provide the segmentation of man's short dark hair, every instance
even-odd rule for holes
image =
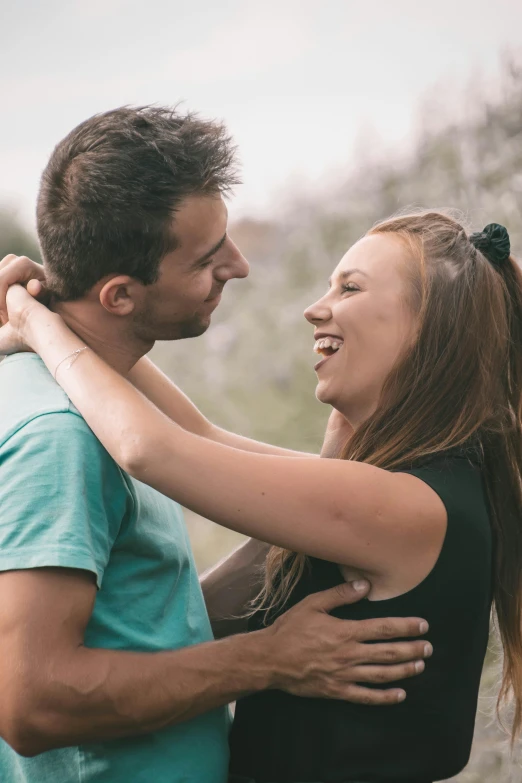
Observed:
[[[167,107],[134,107],[123,107],[94,116],[79,125],[56,146],[42,176],[37,206],[37,229],[51,289],[59,299],[72,300],[83,297],[97,281],[110,274],[127,274],[149,285],[157,280],[161,261],[165,254],[176,247],[176,239],[170,228],[173,214],[187,196],[226,193],[239,181],[235,164],[235,147],[221,122],[202,120],[196,115]]]

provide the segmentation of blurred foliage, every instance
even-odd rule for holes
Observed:
[[[311,450],[319,447],[327,413],[314,398],[315,378],[313,371],[312,328],[303,320],[303,309],[325,290],[330,273],[350,244],[357,240],[374,222],[406,207],[458,208],[477,230],[493,220],[507,225],[515,252],[522,250],[522,68],[511,62],[505,68],[503,84],[494,103],[474,95],[473,111],[459,119],[459,124],[443,123],[444,99],[430,102],[429,115],[423,118],[423,130],[407,156],[372,162],[372,155],[366,155],[364,165],[350,175],[321,201],[296,197],[279,220],[259,222],[249,219],[234,224],[230,232],[252,265],[249,279],[228,283],[222,303],[207,334],[197,340],[156,345],[153,356],[215,423],[257,438],[300,449]]]
[[[26,255],[38,262],[42,262],[39,247],[34,235],[24,228],[18,219],[16,211],[5,206],[0,208],[0,260],[8,254]]]
[[[461,98],[463,110],[457,121],[447,119],[443,94],[432,97],[421,121],[422,130],[408,154],[382,160],[374,149],[361,156],[364,162],[330,190],[329,196],[320,200],[297,196],[282,215],[270,221],[242,220],[231,227],[231,234],[251,263],[250,278],[229,283],[219,310],[214,315],[212,328],[200,339],[157,344],[151,356],[189,395],[210,419],[218,424],[251,437],[302,450],[319,450],[328,412],[315,400],[311,327],[303,320],[302,311],[326,289],[328,276],[350,244],[357,240],[375,221],[407,207],[457,208],[477,230],[492,220],[507,225],[515,253],[522,253],[522,66],[508,61],[495,100],[488,100],[476,87]],[[484,672],[472,759],[466,770],[453,781],[465,783],[522,783],[522,755],[519,742],[512,757],[506,736],[499,727],[493,714],[499,677],[498,656],[491,652]],[[189,513],[187,519],[199,568],[206,568],[228,552],[242,537]],[[0,253],[20,252],[39,258],[35,241],[18,228],[12,215],[0,213]]]
[[[215,423],[256,438],[297,449],[318,450],[328,412],[315,400],[311,327],[303,320],[302,311],[325,290],[329,275],[348,247],[376,221],[407,207],[458,208],[477,231],[492,220],[507,225],[515,253],[522,254],[522,66],[507,62],[502,84],[493,103],[476,92],[462,97],[463,111],[457,122],[445,119],[444,95],[432,98],[422,122],[422,131],[407,156],[378,160],[378,153],[362,155],[365,162],[321,200],[297,197],[284,214],[270,222],[242,221],[231,227],[231,234],[252,264],[249,280],[230,283],[207,335],[197,340],[157,346],[152,355]],[[500,674],[498,656],[491,651],[484,671],[472,758],[465,772],[453,779],[459,783],[522,783],[522,750],[518,742],[513,757],[510,753],[508,739],[495,718],[495,706]],[[188,519],[198,563],[204,568],[225,554],[240,538],[190,514]]]

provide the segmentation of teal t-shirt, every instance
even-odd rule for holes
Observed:
[[[211,640],[212,634],[180,506],[130,477],[117,466],[35,354],[17,354],[5,359],[0,365],[0,571],[51,566],[85,569],[96,575],[98,590],[94,610],[86,631],[85,644],[90,647],[152,652],[189,646]],[[47,752],[32,758],[21,757],[0,739],[0,781],[15,783],[225,783],[228,765],[228,709],[223,707],[185,723],[142,736],[87,744]]]

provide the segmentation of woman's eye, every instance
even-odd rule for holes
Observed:
[[[357,286],[353,284],[349,283],[347,284],[342,285],[342,291],[344,292],[353,291],[357,291],[359,290]]]

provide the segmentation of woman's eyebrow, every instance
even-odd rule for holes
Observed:
[[[340,281],[344,281],[348,277],[356,273],[364,276],[369,277],[367,273],[357,268],[352,268],[339,273],[337,276]],[[332,277],[327,281],[330,287],[332,283]]]

